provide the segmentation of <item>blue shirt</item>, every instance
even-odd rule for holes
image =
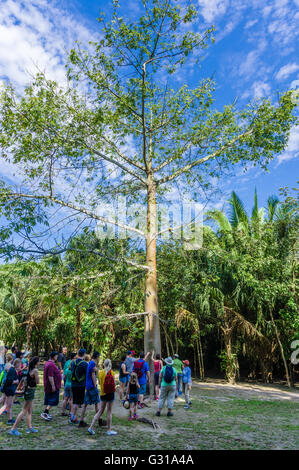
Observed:
[[[92,378],[92,373],[94,369],[96,366],[95,362],[92,359],[88,364],[86,376],[86,390],[90,390],[90,389],[94,388],[94,384]]]
[[[190,384],[192,382],[191,377],[191,371],[190,366],[189,368],[188,366],[183,368],[183,383],[187,383]]]
[[[146,384],[147,380],[147,377],[146,372],[150,371],[149,370],[149,367],[147,362],[142,359],[139,359],[139,360],[135,362],[144,362],[143,367],[143,373],[141,378],[138,378],[139,385],[141,385]]]

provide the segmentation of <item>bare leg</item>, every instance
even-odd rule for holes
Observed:
[[[7,398],[6,404],[7,403],[8,419],[11,420],[12,418],[12,410],[13,398],[15,397],[10,397],[12,396],[8,397]]]
[[[25,402],[23,408],[17,417],[15,422],[11,429],[14,430],[16,430],[18,425],[21,421],[27,412],[28,410],[28,404],[31,402]]]
[[[27,415],[27,428],[30,429],[31,429],[32,425],[32,418],[33,404],[33,400],[32,400],[28,402],[29,404]]]
[[[106,403],[108,402],[103,401],[102,403],[101,401],[101,406],[99,410],[95,415],[90,426],[90,429],[92,429],[96,421],[98,421],[101,416],[105,410],[106,406]]]
[[[83,421],[84,419],[84,418],[86,411],[88,405],[84,404],[82,408],[81,414],[80,417],[80,421]]]
[[[108,402],[107,405],[107,423],[108,431],[111,431],[112,415],[112,408],[113,402]]]

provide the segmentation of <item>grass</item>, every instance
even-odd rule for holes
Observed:
[[[258,393],[254,396],[246,390],[221,387],[216,384],[202,384],[198,382],[193,384],[191,392],[192,405],[191,409],[184,410],[184,400],[180,396],[176,401],[173,417],[167,419],[165,409],[160,418],[155,417],[157,406],[156,402],[151,402],[150,407],[140,411],[139,415],[154,419],[161,426],[158,431],[143,423],[128,421],[128,411],[121,407],[117,397],[113,409],[113,428],[119,432],[116,436],[107,437],[105,428],[95,427],[96,435],[91,437],[85,429],[69,424],[68,418],[60,416],[62,396],[59,407],[52,409],[53,421],[48,423],[39,416],[43,409],[43,390],[41,384],[37,389],[33,415],[33,426],[38,427],[38,434],[25,435],[26,424],[24,420],[19,427],[23,437],[8,436],[7,416],[0,417],[0,446],[1,450],[12,449],[71,449],[94,450],[104,449],[115,450],[120,449],[135,450],[139,449],[150,450],[174,449],[179,450],[206,449],[229,449],[233,450],[248,449],[290,449],[294,450],[299,448],[299,393],[289,396],[286,389],[279,388],[279,398],[273,399],[273,394],[265,388],[262,394]],[[86,421],[90,422],[94,413],[93,407],[88,407]],[[21,405],[13,405],[13,417],[15,418],[21,409]]]

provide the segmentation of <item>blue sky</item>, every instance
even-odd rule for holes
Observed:
[[[188,79],[191,84],[199,77],[214,76],[217,86],[215,97],[218,109],[237,98],[239,107],[243,107],[250,99],[271,96],[275,98],[278,92],[299,86],[299,56],[298,52],[299,12],[299,0],[193,0],[199,9],[202,27],[215,24],[215,44],[207,49],[200,68],[194,67],[188,77],[183,75],[179,78],[183,82]],[[10,80],[19,90],[28,82],[30,73],[34,73],[37,66],[46,72],[49,77],[63,82],[64,72],[63,62],[66,54],[76,39],[86,44],[90,40],[96,40],[99,34],[97,18],[99,11],[103,9],[108,12],[111,2],[107,0],[77,0],[73,1],[35,0],[2,0],[0,14],[0,80]],[[268,174],[256,168],[252,168],[244,175],[238,166],[231,177],[222,182],[223,195],[218,202],[219,207],[226,200],[232,190],[236,191],[244,201],[248,210],[252,209],[254,188],[257,188],[260,206],[264,205],[268,196],[277,193],[280,186],[295,186],[298,179],[299,133],[298,129],[292,129],[288,149],[270,164]],[[124,13],[133,18],[140,10],[141,0],[120,0]],[[0,161],[0,173],[14,181],[14,169]]]

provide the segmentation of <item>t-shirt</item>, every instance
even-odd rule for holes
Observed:
[[[183,368],[183,383],[186,383],[191,384],[192,381],[191,376],[191,370],[189,366]]]
[[[146,372],[150,371],[149,370],[149,366],[147,362],[142,359],[140,359],[136,362],[143,362],[143,373],[141,377],[139,378],[138,376],[138,381],[139,385],[141,385],[146,384],[147,380],[147,377]]]
[[[74,377],[72,377],[72,387],[80,387],[85,388],[86,382],[86,373],[87,371],[88,363],[81,358],[77,358],[77,359],[73,361],[71,369],[73,373],[76,367],[77,369],[77,375],[79,378],[82,377],[82,380],[80,381]]]
[[[62,353],[60,353],[58,357],[58,358],[57,362],[61,364],[61,367],[63,370],[66,362],[66,358],[64,354]]]
[[[64,376],[66,376],[67,372],[69,369],[71,363],[71,359],[70,359],[66,361],[64,366],[63,371]]]
[[[86,376],[86,390],[90,390],[95,387],[92,379],[92,373],[96,365],[94,360],[91,360],[88,364]]]
[[[64,369],[65,388],[71,388],[72,386],[72,370],[68,368],[66,369]]]
[[[175,368],[171,366],[169,367],[172,367],[174,373],[172,382],[168,383],[169,382],[165,382],[164,378],[165,370],[167,366],[164,366],[161,371],[162,376],[163,375],[161,383],[161,386],[167,386],[176,385],[176,380],[177,372]]]
[[[173,366],[176,370],[178,374],[182,374],[183,366],[183,364],[181,360],[177,358],[176,357],[173,361]]]
[[[129,357],[127,357],[125,361],[126,368],[129,373],[132,373],[134,365],[134,362],[136,362],[137,358]]]
[[[44,370],[44,374],[43,378],[44,388],[45,393],[51,393],[53,392],[51,382],[50,384],[49,377],[53,377],[56,391],[60,389],[61,387],[61,379],[62,381],[61,373],[57,366],[56,365],[53,361],[50,360],[45,363]]]
[[[104,392],[104,383],[105,381],[106,373],[105,369],[103,369],[99,371],[98,375],[100,391],[100,395],[102,396],[107,395]],[[110,372],[114,378],[114,373],[112,369]]]

